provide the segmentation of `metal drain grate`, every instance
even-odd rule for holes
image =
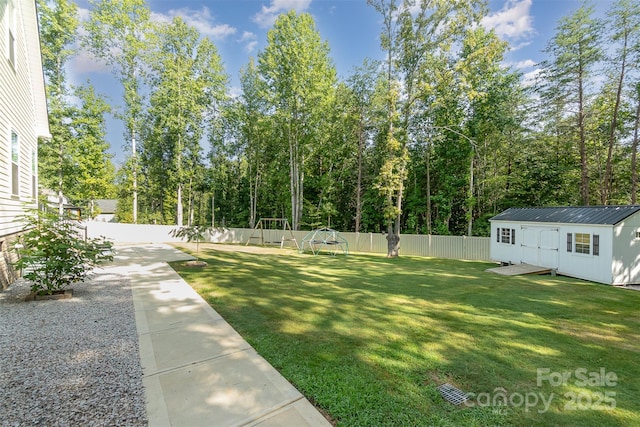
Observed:
[[[452,385],[446,382],[437,388],[440,393],[444,399],[451,403],[455,405],[459,405],[467,401],[468,397],[466,393]]]

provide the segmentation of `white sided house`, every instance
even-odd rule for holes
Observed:
[[[0,248],[2,255],[0,259],[0,288],[7,285],[7,281],[11,282],[7,269],[7,258],[8,242],[23,228],[15,219],[24,213],[26,207],[37,207],[38,182],[37,175],[37,146],[39,137],[50,137],[49,130],[43,71],[35,0],[0,0]]]
[[[491,218],[491,238],[490,251],[492,260],[510,264],[528,264],[556,270],[559,274],[612,285],[640,284],[640,205],[624,206],[551,207],[533,208],[511,208]]]

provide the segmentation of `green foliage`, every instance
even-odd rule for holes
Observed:
[[[125,124],[125,138],[131,142],[131,164],[132,222],[137,223],[137,192],[138,184],[137,180],[138,168],[136,139],[140,133],[143,109],[142,80],[143,69],[145,68],[144,57],[148,50],[149,43],[154,34],[151,30],[150,16],[151,12],[144,0],[91,0],[92,8],[90,18],[84,26],[87,31],[86,36],[82,38],[82,44],[112,67],[113,72],[123,86],[124,111],[121,116]]]
[[[46,80],[49,120],[52,139],[39,144],[38,151],[39,177],[44,187],[62,192],[74,204],[88,206],[93,199],[113,197],[115,172],[107,152],[109,145],[106,141],[105,115],[110,111],[110,107],[101,95],[96,94],[90,84],[72,88],[66,81],[66,63],[75,52],[73,44],[77,36],[79,21],[77,4],[65,0],[45,1],[38,0],[38,15],[40,24],[43,59],[43,67]],[[77,97],[79,105],[72,104],[69,100],[73,96]]]
[[[580,205],[589,205],[594,198],[590,188],[590,161],[588,151],[587,119],[589,103],[594,92],[592,82],[598,66],[604,55],[603,47],[601,43],[603,27],[602,20],[593,17],[594,5],[585,2],[581,7],[571,14],[561,19],[558,25],[556,34],[548,44],[546,51],[550,56],[549,60],[543,62],[543,75],[545,79],[543,98],[545,103],[560,107],[559,111],[551,109],[551,113],[573,118],[569,124],[571,132],[567,134],[578,149],[580,173],[579,201]]]
[[[126,139],[137,138],[138,150],[118,171],[119,221],[171,224],[199,224],[214,222],[232,226],[253,226],[260,217],[290,217],[293,227],[332,223],[337,229],[370,232],[389,231],[446,234],[487,234],[487,218],[509,206],[635,203],[638,190],[636,121],[640,20],[638,1],[616,0],[603,19],[593,17],[589,2],[559,21],[536,81],[505,65],[503,56],[510,46],[479,23],[487,12],[485,1],[409,0],[368,0],[381,17],[380,40],[387,57],[381,62],[369,60],[340,82],[328,49],[310,14],[282,13],[269,33],[266,47],[240,71],[241,95],[232,99],[225,94],[229,86],[215,45],[181,20],[152,24],[146,0],[92,0],[84,44],[110,64],[124,88]],[[85,115],[57,95],[49,99],[52,141],[39,145],[40,183],[88,201],[90,191],[106,183],[97,178],[111,175],[100,160],[90,160],[86,168],[78,153],[101,148],[100,98],[86,90]],[[64,63],[74,50],[69,42],[76,37],[77,10],[65,0],[40,1],[43,53],[49,94],[72,94],[64,82]],[[139,219],[132,211],[136,193],[139,197]]]
[[[25,271],[24,277],[32,282],[31,288],[32,292],[40,294],[51,294],[55,291],[62,290],[75,283],[80,282],[88,277],[92,268],[106,261],[112,260],[111,249],[111,243],[103,239],[84,239],[77,221],[69,219],[61,218],[56,214],[38,210],[32,210],[19,219],[24,223],[24,233],[20,235],[15,246],[19,258],[14,267]]]
[[[336,82],[336,70],[329,56],[329,44],[322,40],[311,15],[305,13],[299,14],[292,10],[288,13],[280,15],[267,35],[268,43],[264,51],[260,53],[258,69],[265,85],[267,101],[274,112],[273,120],[279,131],[275,133],[276,151],[289,154],[284,160],[288,163],[289,193],[291,201],[290,210],[292,219],[291,224],[293,229],[298,229],[302,221],[304,200],[304,180],[306,164],[308,157],[327,135],[321,130],[326,127]]]
[[[144,152],[141,158],[141,165],[150,181],[156,183],[155,192],[149,195],[175,210],[174,222],[182,227],[184,215],[183,198],[192,202],[198,187],[203,185],[201,142],[208,118],[214,115],[214,108],[225,100],[225,87],[227,80],[215,45],[207,38],[200,39],[197,29],[186,24],[180,17],[176,17],[172,22],[158,27],[153,51],[153,58],[148,61],[151,68],[148,78],[151,92],[143,143]],[[168,203],[168,197],[175,197],[175,206]],[[188,203],[189,213],[193,206]]]

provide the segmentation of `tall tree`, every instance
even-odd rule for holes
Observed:
[[[471,236],[473,232],[474,210],[477,204],[479,191],[476,184],[481,182],[476,175],[476,169],[491,163],[482,161],[489,152],[501,149],[499,143],[505,140],[502,136],[503,132],[516,129],[513,125],[514,115],[519,107],[513,103],[517,91],[513,84],[520,78],[501,64],[508,45],[499,39],[493,31],[488,31],[481,26],[468,30],[463,41],[460,58],[456,65],[459,77],[462,110],[464,113],[463,136],[469,147],[469,186],[466,199],[467,235]],[[513,139],[515,135],[511,134],[508,139]]]
[[[259,71],[267,86],[269,99],[275,111],[275,118],[281,133],[281,140],[288,149],[289,159],[289,181],[291,204],[292,228],[299,229],[303,214],[305,161],[312,147],[323,135],[321,123],[332,97],[336,80],[336,71],[329,57],[329,45],[322,41],[310,14],[298,14],[293,10],[288,13],[280,15],[267,35],[268,43],[264,51],[259,54]]]
[[[48,187],[58,191],[59,209],[59,215],[63,214],[63,197],[65,190],[65,180],[71,173],[73,164],[69,160],[68,152],[72,137],[69,122],[72,110],[69,100],[70,90],[66,80],[66,63],[75,52],[72,45],[76,37],[79,24],[77,13],[77,4],[64,0],[58,0],[52,1],[38,0],[38,16],[40,25],[41,47],[49,113],[50,129],[52,137],[51,141],[38,145],[39,173],[42,182]]]
[[[101,198],[110,198],[115,196],[115,168],[111,161],[111,156],[108,152],[110,146],[106,140],[106,128],[105,115],[110,111],[110,107],[102,97],[96,94],[92,86],[88,83],[75,89],[75,94],[81,103],[74,109],[71,125],[73,129],[73,150],[71,154],[73,161],[73,172],[70,177],[71,181],[68,186],[69,190],[69,196],[74,202],[89,206],[92,216],[94,212],[94,200]]]
[[[396,33],[397,22],[396,18],[399,6],[396,0],[368,0],[368,4],[372,5],[383,18],[383,27],[381,35],[381,48],[386,51],[385,76],[385,93],[387,113],[386,122],[380,138],[384,159],[380,171],[377,187],[386,202],[383,211],[387,223],[388,257],[395,257],[399,256],[400,232],[400,221],[407,156],[406,143],[399,142],[395,133],[395,126],[398,120],[399,85],[395,63],[399,44]]]
[[[467,26],[478,22],[483,10],[481,1],[454,2],[443,0],[427,0],[419,2],[408,0],[402,2],[395,0],[367,0],[383,18],[383,27],[381,35],[381,46],[386,52],[387,107],[388,111],[386,127],[380,141],[386,147],[383,151],[385,160],[380,171],[378,186],[386,201],[385,212],[387,223],[388,257],[399,256],[403,198],[409,154],[408,147],[413,141],[415,130],[411,128],[416,114],[415,101],[420,98],[422,87],[421,83],[431,56],[449,50],[454,40],[459,39]]]
[[[614,103],[609,130],[605,174],[603,181],[603,189],[601,193],[601,203],[607,205],[613,189],[613,177],[612,158],[617,139],[618,124],[622,101],[623,92],[630,62],[632,66],[640,60],[640,2],[629,0],[618,0],[608,13],[610,26],[613,30],[611,41],[619,45],[611,61],[617,70],[617,82]]]
[[[637,160],[638,148],[640,145],[640,82],[637,82],[634,90],[636,108],[635,111],[635,117],[633,121],[633,136],[631,148],[631,199],[631,203],[634,204],[637,202],[638,185]]]
[[[202,148],[200,144],[202,139],[211,108],[221,102],[225,96],[227,78],[224,73],[222,63],[215,46],[208,38],[201,38],[196,29],[187,25],[180,17],[176,17],[170,24],[160,27],[157,47],[153,55],[151,82],[149,122],[153,125],[147,138],[164,143],[149,146],[151,154],[163,158],[170,159],[169,170],[156,170],[161,175],[169,173],[173,176],[176,204],[175,217],[178,227],[184,224],[184,210],[183,201],[185,189],[189,189],[189,218],[193,218],[194,199],[192,191],[203,177],[196,174],[202,163]]]
[[[366,145],[372,131],[373,111],[376,83],[380,77],[377,68],[378,64],[367,61],[365,61],[362,67],[356,68],[354,72],[346,82],[350,91],[349,104],[355,123],[353,130],[354,136],[357,141],[357,155],[356,160],[357,174],[355,190],[355,219],[354,232],[360,232],[362,215],[364,173],[364,160]]]
[[[265,151],[267,147],[267,141],[269,134],[269,120],[267,116],[267,107],[265,89],[263,82],[260,78],[259,72],[253,58],[250,58],[249,64],[240,70],[240,79],[242,94],[239,107],[240,129],[240,141],[247,160],[250,208],[249,213],[249,227],[253,229],[257,220],[258,197],[265,166]]]
[[[571,15],[562,18],[557,26],[556,33],[545,50],[551,57],[548,61],[543,62],[543,71],[547,86],[547,102],[553,104],[560,102],[565,106],[564,111],[575,116],[576,144],[578,148],[580,163],[580,204],[585,205],[590,205],[589,178],[589,168],[587,148],[586,121],[586,113],[591,93],[589,88],[593,86],[592,79],[596,66],[603,56],[600,41],[602,34],[602,25],[601,21],[593,17],[593,5],[585,3]]]
[[[88,35],[83,39],[83,43],[97,56],[105,60],[107,64],[113,67],[113,71],[124,88],[124,110],[123,117],[125,124],[125,138],[131,142],[132,204],[132,221],[137,224],[138,210],[138,184],[137,180],[138,166],[136,139],[139,135],[142,116],[142,101],[141,80],[144,63],[144,55],[147,49],[148,37],[151,33],[150,10],[144,0],[91,0],[92,9],[90,19],[85,25]]]

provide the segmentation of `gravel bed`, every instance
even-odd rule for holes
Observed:
[[[99,275],[93,281],[73,285],[73,299],[24,302],[24,297],[29,294],[29,283],[22,279],[0,293],[0,426],[147,426],[147,421],[132,294],[128,280],[121,278],[101,281]]]

